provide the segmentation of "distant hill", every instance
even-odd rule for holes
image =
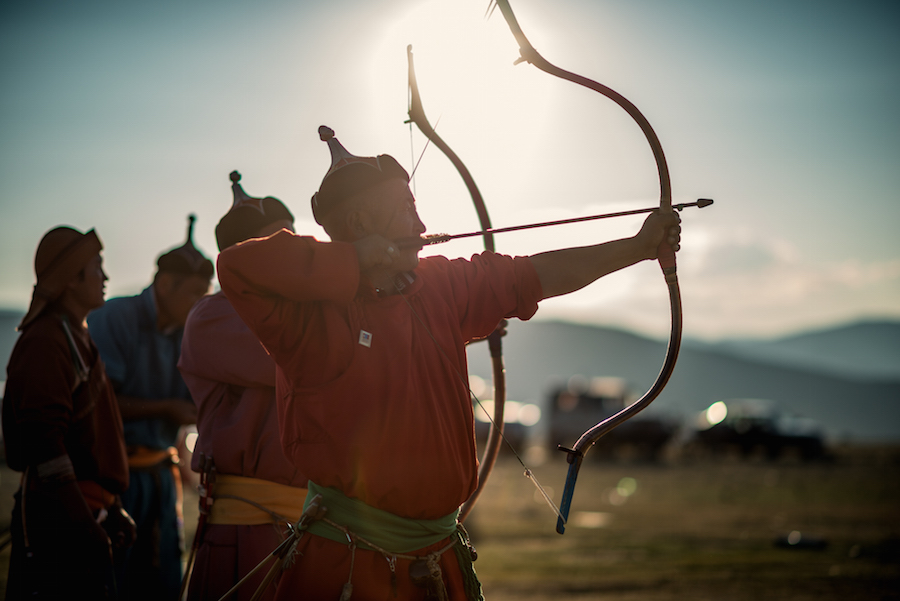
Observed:
[[[767,362],[868,379],[875,378],[890,380],[900,379],[900,322],[871,321],[852,324],[836,328],[765,341],[727,341],[713,347],[727,353]]]
[[[900,379],[868,378],[829,373],[826,368],[810,369],[749,358],[709,345],[684,344],[674,374],[660,397],[644,413],[662,413],[684,419],[690,418],[716,401],[731,398],[761,398],[774,400],[783,411],[817,419],[831,439],[866,441],[900,441]],[[508,375],[508,398],[543,402],[548,392],[574,375],[624,377],[639,394],[648,389],[656,377],[665,353],[665,342],[652,340],[614,329],[555,322],[512,322],[506,337],[504,352]],[[485,343],[470,346],[470,372],[490,380],[490,366]]]
[[[715,344],[684,341],[674,375],[660,397],[645,412],[688,419],[718,400],[733,398],[761,398],[774,400],[782,410],[818,420],[832,439],[900,442],[900,324],[869,322],[763,342],[731,341]],[[654,340],[620,330],[560,322],[520,322],[514,319],[504,340],[504,353],[508,376],[508,398],[543,403],[550,390],[565,383],[573,376],[614,376],[626,379],[638,394],[648,389],[657,375],[665,353],[665,341]],[[0,310],[0,357],[4,370],[17,335],[15,329],[24,312]],[[490,361],[485,343],[475,343],[469,347],[470,372],[490,382]]]

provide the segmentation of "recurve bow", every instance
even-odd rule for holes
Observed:
[[[579,470],[586,452],[601,437],[648,406],[662,391],[673,372],[680,347],[682,332],[682,311],[674,250],[664,240],[658,250],[658,260],[663,272],[669,292],[671,316],[671,329],[664,363],[656,379],[648,391],[635,402],[621,411],[586,430],[571,448],[559,447],[566,452],[569,466],[566,482],[560,506],[561,515],[558,519],[557,530],[560,534],[564,533]],[[665,157],[659,139],[647,120],[637,107],[620,94],[595,81],[555,66],[542,57],[525,36],[507,0],[492,0],[500,10],[519,45],[520,57],[515,63],[528,62],[545,72],[596,91],[617,103],[634,119],[648,140],[657,164],[660,188],[659,212],[672,212],[672,199],[669,173]]]

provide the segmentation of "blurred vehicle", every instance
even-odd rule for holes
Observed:
[[[504,412],[503,437],[505,441],[500,444],[500,453],[511,453],[510,446],[517,453],[523,452],[533,444],[533,439],[541,421],[542,412],[539,406],[530,402],[523,402],[507,399],[504,405]],[[475,375],[470,375],[468,384],[470,392],[473,398],[473,407],[476,443],[482,450],[493,427],[494,409],[494,400],[488,397],[493,391],[483,379]]]
[[[501,444],[500,453],[510,452],[509,445],[519,453],[529,446],[534,427],[541,420],[541,409],[536,404],[507,400],[504,406],[504,438],[509,444]],[[494,415],[494,400],[481,400],[473,408],[475,419],[475,430],[476,440],[479,445],[486,443],[488,435],[492,427],[492,422]]]
[[[575,377],[571,379],[566,386],[552,390],[548,399],[548,443],[555,449],[559,444],[570,448],[587,429],[609,417],[634,402],[637,398],[623,378],[597,377],[589,380]],[[658,461],[662,459],[665,450],[678,430],[677,421],[639,413],[600,438],[587,454],[587,457],[606,459]]]
[[[759,399],[731,399],[716,402],[697,415],[694,434],[688,444],[694,452],[700,451],[718,455],[737,454],[744,458],[759,457],[771,460],[795,456],[805,461],[824,460],[830,457],[825,445],[823,432],[819,424],[810,418],[785,414],[778,409],[774,401]]]

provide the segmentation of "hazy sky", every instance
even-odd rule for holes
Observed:
[[[183,242],[188,212],[197,214],[196,244],[212,258],[216,253],[213,229],[232,201],[228,173],[237,168],[249,195],[279,197],[294,211],[298,231],[324,237],[310,216],[309,201],[330,163],[327,148],[316,136],[317,126],[327,123],[351,152],[362,155],[389,153],[409,167],[421,154],[425,139],[406,125],[406,45],[413,44],[423,102],[433,125],[469,166],[497,226],[657,205],[659,190],[650,148],[628,115],[611,101],[524,64],[513,66],[519,50],[499,12],[485,20],[486,0],[333,0],[327,2],[85,2],[4,3],[0,9],[0,224],[0,306],[25,309],[31,294],[34,248],[44,232],[60,223],[97,231],[104,242],[109,296],[138,293],[151,279],[158,254]],[[705,338],[780,334],[867,317],[900,317],[900,111],[900,6],[896,2],[784,0],[744,2],[713,0],[511,0],[520,23],[536,48],[552,63],[598,80],[632,100],[653,125],[667,154],[675,203],[713,197],[713,208],[684,211],[680,269],[687,335]],[[538,315],[618,325],[662,336],[668,325],[666,290],[657,266],[647,263],[609,277],[574,295],[545,303]],[[445,156],[429,146],[414,179],[420,214],[431,232],[459,232],[479,229],[468,193]],[[497,250],[514,255],[596,242],[637,232],[640,217],[499,236]],[[425,252],[467,257],[480,248],[477,240],[432,247]]]

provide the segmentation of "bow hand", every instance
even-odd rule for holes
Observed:
[[[678,213],[656,211],[646,218],[636,238],[640,240],[645,250],[645,259],[659,259],[669,252],[673,253],[680,250],[681,220]]]

